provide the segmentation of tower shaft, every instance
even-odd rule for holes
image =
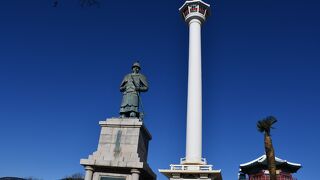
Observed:
[[[207,164],[206,160],[202,156],[202,87],[201,54],[201,26],[209,15],[210,13],[210,5],[205,3],[201,0],[187,0],[179,10],[182,16],[189,27],[189,50],[188,73],[188,88],[187,111],[186,150],[186,157],[181,159],[179,164],[171,164],[169,169],[160,169],[159,171],[171,180],[187,180],[191,179],[198,180],[222,180],[221,170],[214,170],[210,164]]]
[[[201,157],[202,159],[202,93],[201,60],[201,21],[197,19],[192,19],[189,23],[189,52],[188,87],[187,115],[187,121],[186,154],[186,158],[185,163],[196,164],[202,164]]]

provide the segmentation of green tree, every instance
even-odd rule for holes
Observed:
[[[259,132],[264,133],[264,143],[265,151],[267,159],[268,168],[270,175],[270,180],[276,180],[276,171],[275,154],[273,146],[270,132],[273,128],[272,125],[277,122],[277,120],[276,118],[272,116],[269,116],[257,122],[257,127]]]
[[[84,175],[81,173],[76,173],[65,177],[62,179],[60,180],[84,180]]]

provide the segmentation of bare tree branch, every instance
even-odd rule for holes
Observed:
[[[100,4],[99,0],[78,0],[80,4],[81,7],[85,7],[98,6],[99,8]],[[59,6],[61,0],[53,0],[53,7],[58,7],[58,4]]]

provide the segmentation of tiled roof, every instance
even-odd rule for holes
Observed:
[[[266,170],[267,168],[267,160],[266,155],[262,155],[262,156],[256,159],[246,163],[242,164],[240,164],[240,172],[246,173],[247,174],[251,172],[262,170]],[[275,158],[276,162],[277,169],[281,169],[288,172],[293,173],[297,172],[302,166],[301,165],[301,164],[289,162],[289,161],[281,159],[277,157]]]

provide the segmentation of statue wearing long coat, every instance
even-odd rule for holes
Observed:
[[[148,90],[148,84],[145,76],[139,73],[131,73],[127,75],[126,75],[121,83],[120,88],[120,90],[123,94],[122,102],[121,104],[120,111],[120,115],[127,117],[130,117],[132,112],[137,116],[139,115],[139,99],[140,101],[139,94],[140,92],[144,92]]]

